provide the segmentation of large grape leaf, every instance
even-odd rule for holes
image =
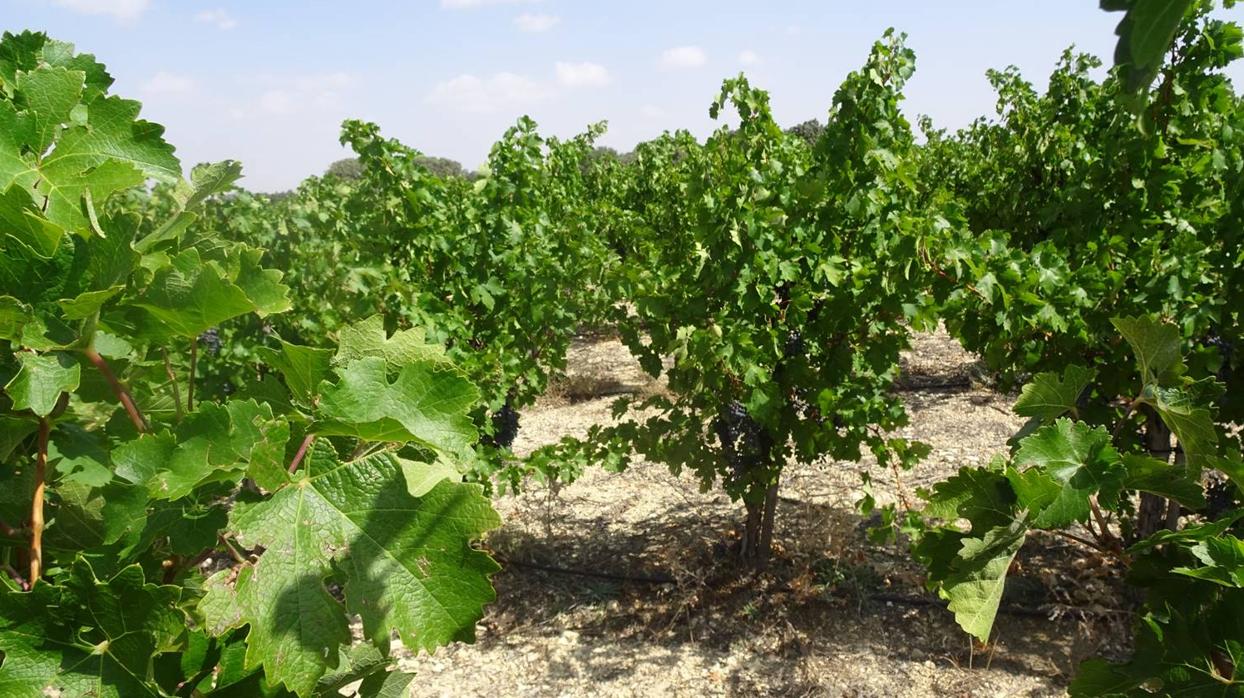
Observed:
[[[1014,411],[1019,415],[1047,420],[1054,419],[1074,410],[1080,395],[1096,376],[1095,370],[1075,365],[1069,365],[1061,376],[1054,372],[1040,373],[1024,386],[1021,393],[1014,406]]]
[[[1140,454],[1128,454],[1123,456],[1126,473],[1124,485],[1126,489],[1149,493],[1173,499],[1194,510],[1199,510],[1206,505],[1204,493],[1199,480],[1191,476],[1184,466],[1173,464]]]
[[[1192,547],[1191,552],[1203,565],[1196,567],[1179,567],[1172,569],[1173,573],[1212,582],[1223,586],[1244,589],[1244,541],[1231,535],[1223,535],[1204,540]]]
[[[1166,384],[1183,373],[1184,367],[1181,351],[1181,342],[1179,330],[1175,325],[1159,322],[1149,317],[1124,317],[1112,319],[1112,323],[1129,344],[1138,361],[1144,384]]]
[[[173,190],[171,196],[176,207],[174,212],[159,228],[136,243],[134,248],[141,252],[146,252],[157,243],[180,236],[197,218],[195,211],[209,197],[229,190],[241,176],[242,169],[240,162],[228,160],[217,163],[201,164],[194,167],[188,180],[179,180]]]
[[[1212,414],[1209,409],[1199,404],[1197,400],[1184,389],[1174,388],[1154,387],[1150,390],[1146,391],[1163,422],[1169,427],[1176,437],[1190,464],[1198,466],[1202,465],[1206,459],[1214,454],[1218,438]]]
[[[243,472],[268,485],[283,480],[273,472],[284,475],[283,461],[285,445],[289,438],[289,426],[283,418],[275,418],[269,405],[248,401],[233,400],[223,405],[207,403],[178,425],[175,433],[145,434],[116,448],[112,456],[117,475],[130,483],[145,487],[153,499],[177,500],[188,495],[203,482],[219,478],[240,479]]]
[[[1002,473],[982,468],[968,468],[964,467],[955,475],[935,485],[931,492],[922,493],[928,503],[923,513],[927,516],[953,522],[960,518],[970,520],[974,531],[982,532],[1013,520],[1016,500],[1015,494]]]
[[[81,367],[67,355],[62,353],[38,354],[23,352],[18,356],[21,368],[4,388],[13,402],[13,408],[17,410],[29,409],[40,417],[45,417],[53,411],[62,393],[72,392],[78,388],[81,374]]]
[[[1108,11],[1126,11],[1116,30],[1116,34],[1119,38],[1114,55],[1115,65],[1124,67],[1125,84],[1128,91],[1135,92],[1148,87],[1154,80],[1164,61],[1166,51],[1170,48],[1181,21],[1192,4],[1192,0],[1101,0],[1101,8]]]
[[[32,129],[30,146],[32,152],[39,156],[43,155],[59,133],[61,126],[70,120],[70,112],[81,100],[85,85],[85,74],[79,71],[73,71],[60,67],[42,66],[34,70],[18,74],[16,80],[16,92],[24,111],[29,115]],[[7,186],[4,182],[0,181],[0,185]]]
[[[499,568],[488,555],[471,548],[471,542],[500,522],[477,486],[443,481],[419,499],[409,495],[397,457],[385,452],[346,463],[338,462],[332,448],[320,442],[306,460],[298,479],[262,503],[236,508],[230,526],[241,546],[264,549],[257,563],[218,573],[207,582],[207,594],[201,606],[215,635],[249,624],[247,667],[262,665],[268,677],[302,696],[310,695],[320,677],[337,664],[340,647],[350,641],[347,612],[361,616],[367,637],[387,638],[395,629],[408,647],[430,649],[450,641],[471,639],[483,606],[495,597],[488,577]],[[327,591],[325,580],[336,573],[343,579],[345,608]]]
[[[348,364],[358,359],[370,357],[383,357],[391,368],[396,369],[417,361],[446,360],[443,347],[428,342],[422,329],[416,328],[400,331],[389,337],[385,331],[383,317],[376,315],[346,327],[339,332],[337,353],[334,358],[334,363],[340,365]]]
[[[41,172],[80,173],[110,160],[126,164],[140,171],[145,175],[163,181],[174,182],[181,178],[181,166],[174,154],[174,148],[163,139],[163,126],[137,119],[141,106],[138,102],[114,96],[95,99],[88,107],[88,123],[66,129],[56,144],[54,150],[42,161]]]
[[[10,592],[0,595],[0,650],[5,654],[0,670],[0,696],[61,696],[65,698],[127,698],[162,695],[152,676],[153,656],[175,650],[179,638],[185,633],[186,619],[175,607],[182,591],[177,587],[148,584],[139,565],[127,566],[109,580],[98,580],[87,563],[79,561],[63,584],[40,583],[30,592]]]
[[[148,330],[155,335],[170,334],[183,337],[195,337],[229,319],[251,312],[256,308],[245,292],[222,275],[215,265],[204,263],[197,250],[192,248],[174,257],[172,266],[161,271],[135,305],[148,311],[156,321]]]
[[[388,377],[388,364],[384,358],[370,357],[356,360],[340,369],[338,383],[321,383],[320,390],[319,420],[314,424],[314,431],[319,434],[353,436],[367,441],[390,442],[417,441],[452,454],[465,455],[470,453],[478,433],[466,412],[479,400],[477,390],[452,366],[424,361],[409,363],[402,367],[392,383]]]
[[[950,573],[941,585],[940,594],[949,601],[948,608],[955,614],[956,622],[967,632],[984,642],[988,641],[1004,589],[1006,576],[1015,555],[1024,542],[1028,529],[1026,522],[1016,519],[1009,524],[992,529],[983,536],[963,539],[957,558],[952,563]]]
[[[1015,468],[1007,473],[1021,507],[1032,513],[1032,525],[1039,528],[1062,528],[1088,519],[1090,512],[1090,497],[1097,495],[1108,501],[1117,497],[1122,488],[1124,473],[1120,456],[1110,444],[1110,435],[1101,427],[1094,428],[1062,417],[1053,424],[1042,428],[1024,440],[1014,458]]]
[[[329,349],[322,349],[293,344],[280,340],[280,351],[266,347],[260,347],[256,350],[264,363],[280,372],[284,378],[287,386],[296,398],[308,402],[318,395],[319,384],[330,374],[333,351]]]

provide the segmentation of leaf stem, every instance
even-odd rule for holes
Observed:
[[[172,366],[166,349],[162,349],[163,360],[166,374],[170,382],[176,414],[176,418],[179,422],[183,419],[184,415],[177,378]]]
[[[42,547],[42,536],[44,525],[44,506],[46,479],[46,468],[50,421],[45,417],[40,420],[38,439],[38,449],[35,474],[35,484],[31,512],[31,534],[29,583],[32,587],[40,578],[43,566]]]
[[[1079,543],[1094,550],[1114,558],[1126,564],[1130,564],[1130,559],[1125,555],[1116,550],[1108,548],[1098,543],[1062,530],[1053,530],[1049,532]]]
[[[197,362],[197,352],[198,338],[192,338],[190,346],[190,357],[188,387],[187,402],[187,410],[193,413],[194,407],[194,397]]]
[[[314,441],[315,435],[309,433],[304,438],[301,444],[289,466],[288,471],[291,475],[295,472],[303,460],[312,442]]]
[[[29,584],[16,569],[9,564],[5,563],[3,567],[4,570],[13,581],[16,582],[23,591],[27,591],[31,588]]]
[[[86,348],[83,353],[100,372],[108,383],[126,411],[131,421],[140,433],[144,433],[150,430],[146,421],[136,405],[129,390],[119,381],[103,357],[92,348]]]
[[[228,551],[233,559],[240,564],[246,564],[248,561],[233,545],[229,538],[222,534],[218,534],[218,538]]]

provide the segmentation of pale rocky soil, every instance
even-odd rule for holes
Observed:
[[[1014,398],[980,386],[973,359],[941,332],[919,337],[899,385],[912,421],[901,433],[933,446],[929,460],[900,479],[869,464],[824,463],[787,469],[778,516],[775,560],[770,571],[757,577],[738,570],[726,550],[741,517],[741,508],[717,492],[700,493],[693,480],[673,476],[659,464],[642,463],[619,475],[592,468],[578,481],[555,490],[534,482],[525,493],[496,500],[505,525],[487,540],[506,568],[494,578],[498,596],[478,628],[478,642],[402,660],[402,668],[417,672],[412,693],[418,696],[1059,696],[1079,661],[1098,652],[1117,653],[1129,616],[1103,599],[1117,599],[1114,572],[1060,540],[1033,540],[1021,553],[992,647],[973,647],[945,609],[923,590],[920,570],[898,546],[870,546],[854,504],[861,496],[860,471],[871,468],[879,501],[916,500],[915,488],[933,484],[964,465],[980,464],[1006,448],[1006,440],[1022,423],[1009,410]],[[524,414],[517,451],[526,451],[609,421],[616,394],[659,391],[616,340],[583,341],[571,351],[569,376],[557,393]]]

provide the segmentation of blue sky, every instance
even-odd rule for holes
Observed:
[[[754,83],[769,90],[777,117],[790,124],[825,115],[839,81],[864,60],[871,45],[889,25],[907,33],[917,56],[917,72],[907,90],[906,112],[930,115],[938,125],[955,128],[993,110],[994,97],[984,77],[985,69],[1015,64],[1040,87],[1063,49],[1070,45],[1109,59],[1119,15],[1100,12],[1096,0],[821,0],[712,0],[413,0],[405,2],[302,0],[0,0],[0,30],[41,29],[102,59],[116,79],[115,93],[143,100],[145,117],[165,124],[185,164],[230,158],[244,162],[247,187],[262,191],[284,190],[347,154],[336,142],[340,121],[352,117],[378,121],[385,133],[430,154],[451,157],[472,168],[484,159],[492,142],[521,114],[531,114],[547,134],[569,136],[598,119],[610,122],[603,144],[624,150],[667,129],[687,128],[703,136],[713,128],[706,111],[722,78],[744,71]],[[1244,21],[1244,8],[1223,15]],[[1244,66],[1230,71],[1237,82],[1244,78]]]

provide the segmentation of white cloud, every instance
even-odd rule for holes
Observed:
[[[296,110],[297,102],[296,98],[288,91],[279,89],[266,91],[259,97],[258,104],[259,110],[267,114],[280,115],[284,115],[292,113]]]
[[[786,27],[785,32],[788,36],[797,36],[801,35],[803,31],[803,26],[793,24]]]
[[[210,24],[222,30],[230,30],[236,27],[238,23],[226,10],[218,8],[201,11],[194,16],[195,21],[201,23]]]
[[[642,116],[652,119],[664,117],[666,112],[661,107],[654,105],[648,104],[641,107],[640,112]]]
[[[245,76],[239,79],[238,84],[253,91],[244,103],[233,105],[228,111],[233,118],[252,118],[255,113],[276,116],[285,116],[307,113],[311,111],[338,113],[345,102],[343,95],[356,85],[355,75],[341,71],[324,73],[308,74],[288,74],[258,73]]]
[[[666,68],[677,69],[695,68],[703,66],[707,61],[707,56],[703,49],[698,46],[682,46],[669,49],[663,52],[660,61],[661,65]]]
[[[507,72],[502,72],[482,79],[474,75],[464,74],[436,85],[426,99],[428,103],[463,112],[484,113],[539,102],[551,96],[553,90],[526,76]]]
[[[90,15],[109,15],[120,21],[130,21],[135,20],[150,6],[150,0],[52,0],[55,4],[79,13]]]
[[[599,64],[588,62],[575,63],[565,62],[557,62],[555,68],[558,83],[566,87],[602,87],[607,85],[611,82],[611,78],[606,68]]]
[[[501,5],[526,4],[541,1],[539,0],[440,0],[440,6],[445,9],[469,9],[491,5]]]
[[[745,66],[750,66],[759,64],[761,60],[760,56],[753,50],[748,49],[741,52],[738,57],[738,61]]]
[[[550,30],[560,22],[560,17],[546,14],[538,14],[524,13],[514,18],[514,23],[520,31],[530,33],[540,33]]]
[[[196,87],[194,80],[187,76],[180,75],[166,71],[159,71],[141,86],[142,92],[148,95],[184,95],[194,92]]]

